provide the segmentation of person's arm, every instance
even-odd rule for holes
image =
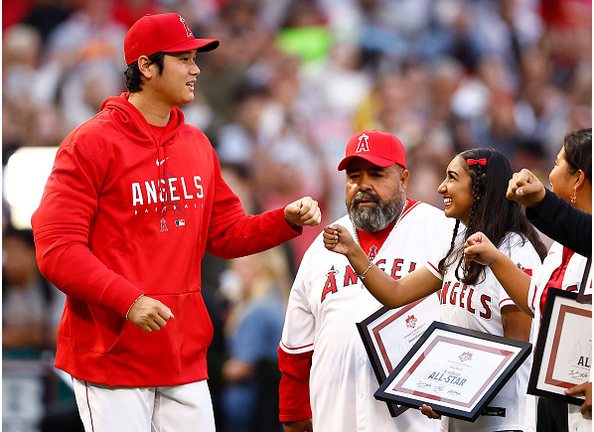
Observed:
[[[532,317],[533,315],[528,306],[527,298],[531,280],[530,276],[518,268],[514,262],[502,252],[498,250],[488,238],[482,232],[477,232],[468,238],[464,246],[464,253],[467,259],[473,260],[481,264],[489,266],[500,283],[517,306],[525,313]]]
[[[538,230],[577,253],[587,257],[591,256],[592,220],[591,214],[579,210],[546,188],[532,172],[523,168],[520,172],[514,174],[508,183],[507,198],[526,206],[526,216]]]
[[[310,275],[313,261],[319,257],[313,244],[304,255],[290,292],[289,299],[286,310],[283,331],[278,350],[278,367],[282,374],[279,386],[279,421],[284,424],[285,431],[298,432],[311,431],[312,417],[312,411],[310,401],[310,373],[312,365],[313,349],[316,336],[316,318],[310,307],[309,296],[311,289]]]
[[[279,245],[300,235],[304,226],[315,226],[321,221],[321,213],[317,202],[309,197],[305,197],[287,205],[286,207],[264,212],[257,215],[246,215],[239,199],[222,177],[216,154],[213,154],[215,188],[208,227],[204,235],[208,238],[206,251],[211,254],[220,258],[231,259],[264,251]]]
[[[284,217],[290,225],[298,226],[302,227],[307,226],[317,226],[321,221],[321,211],[318,205],[318,202],[309,197],[304,197],[292,203],[291,203],[284,208]]]
[[[506,197],[511,200],[517,202],[526,207],[532,208],[536,211],[540,211],[545,195],[546,190],[538,178],[530,171],[526,169],[522,169],[519,173],[514,173],[508,184],[508,188],[506,193]]]
[[[501,308],[502,323],[505,337],[525,342],[529,342],[530,332],[532,317],[524,312],[516,305],[508,305]]]
[[[401,278],[396,280],[373,264],[368,258],[360,246],[356,243],[347,229],[339,225],[328,225],[324,230],[324,244],[328,250],[345,255],[349,260],[354,270],[365,286],[374,297],[388,308],[394,308],[406,305],[423,298],[439,290],[443,283],[423,266],[419,268]]]
[[[72,134],[58,150],[52,172],[48,179],[40,205],[33,215],[32,220],[38,266],[44,277],[68,296],[86,303],[112,309],[146,332],[156,331],[165,325],[165,321],[174,317],[170,310],[159,301],[145,296],[142,290],[101,262],[89,247],[90,228],[98,206],[99,194],[105,180],[105,168],[100,166],[97,160],[91,157],[75,143],[76,135]]]
[[[574,207],[569,203],[547,189],[540,211],[530,208],[526,208],[526,215],[534,226],[541,232],[570,249],[583,256],[587,257],[591,256],[592,248],[592,215]]]
[[[311,419],[307,419],[307,420],[284,422],[283,425],[284,432],[313,432],[313,425]]]
[[[279,387],[279,421],[285,425],[285,430],[295,432],[307,431],[303,427],[307,428],[311,423],[312,413],[310,403],[310,397],[309,380],[313,351],[292,354],[287,352],[279,345],[278,352],[278,365],[282,375]]]

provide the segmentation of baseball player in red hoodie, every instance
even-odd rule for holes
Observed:
[[[214,331],[201,294],[201,261],[205,251],[222,258],[232,258],[267,250],[299,235],[303,226],[319,225],[321,217],[317,202],[308,196],[279,209],[254,216],[246,215],[240,202],[222,178],[218,158],[208,138],[197,128],[186,123],[179,106],[194,100],[194,87],[200,71],[195,61],[196,54],[218,48],[219,40],[196,39],[183,17],[170,13],[144,16],[131,27],[124,40],[127,93],[106,100],[97,115],[73,131],[61,144],[39,208],[32,217],[39,266],[44,276],[68,296],[58,332],[56,366],[72,375],[79,413],[87,431],[177,431],[215,431],[215,425],[207,377],[206,353]]]

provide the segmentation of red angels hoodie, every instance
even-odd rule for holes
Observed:
[[[107,99],[97,115],[73,131],[60,146],[39,207],[32,218],[39,267],[44,276],[68,296],[59,328],[55,365],[79,379],[114,386],[167,386],[187,383],[207,378],[206,352],[212,338],[212,325],[201,294],[201,261],[205,251],[222,258],[232,258],[265,250],[299,235],[285,220],[281,209],[254,216],[246,215],[239,200],[221,177],[219,161],[207,137],[196,127],[186,124],[181,110],[175,106],[171,113],[171,119],[158,142],[143,116],[128,100],[129,93]],[[124,318],[132,303],[143,293],[169,306],[175,316],[161,331],[146,333]]]

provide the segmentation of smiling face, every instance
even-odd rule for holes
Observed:
[[[396,164],[384,168],[373,164],[361,158],[353,158],[346,167],[346,203],[349,214],[355,226],[363,231],[372,232],[380,231],[386,227],[400,214],[406,201],[406,188],[409,176],[408,171]]]
[[[194,88],[197,77],[201,72],[195,62],[196,54],[196,50],[178,53],[167,53],[164,57],[163,71],[159,75],[157,65],[151,65],[152,78],[151,79],[153,92],[160,100],[164,104],[171,107],[188,104],[194,100]]]
[[[577,173],[572,173],[571,168],[566,159],[565,154],[565,149],[562,147],[555,160],[555,164],[549,175],[550,184],[554,193],[569,202],[573,193],[573,189],[576,183],[576,179]]]
[[[458,156],[451,161],[446,170],[446,178],[438,188],[438,193],[443,196],[446,216],[458,219],[468,225],[473,199],[472,188],[471,190],[472,180],[469,173],[466,168],[466,162],[462,157]]]

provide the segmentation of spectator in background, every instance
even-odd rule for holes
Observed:
[[[72,396],[68,397],[69,389],[50,368],[44,366],[46,356],[52,358],[55,351],[57,331],[66,296],[46,280],[39,271],[35,256],[35,248],[32,231],[28,229],[16,229],[9,225],[3,231],[2,247],[3,255],[2,278],[2,357],[6,364],[12,359],[16,359],[20,362],[25,359],[39,367],[18,371],[13,368],[3,370],[3,393],[5,398],[15,397],[15,407],[3,412],[6,416],[10,416],[11,420],[3,424],[3,430],[11,430],[12,422],[24,424],[31,421],[43,432],[55,432],[62,431],[77,432],[83,430]]]
[[[287,299],[290,287],[291,275],[287,258],[283,249],[278,247],[265,252],[231,261],[226,280],[236,285],[232,288],[235,293],[229,316],[226,323],[226,336],[230,358],[223,365],[223,377],[226,383],[223,393],[223,408],[225,420],[225,430],[229,432],[277,432],[281,430],[278,418],[278,388],[280,377],[277,364],[277,349],[281,336]]]
[[[43,350],[55,348],[57,328],[64,305],[65,295],[58,290],[45,279],[39,271],[35,256],[35,249],[32,230],[18,230],[9,226],[4,230],[2,242],[3,257],[2,310],[2,338],[3,358],[17,357],[38,358]]]

